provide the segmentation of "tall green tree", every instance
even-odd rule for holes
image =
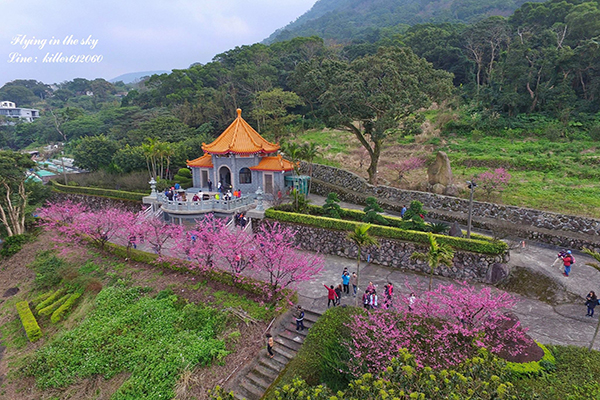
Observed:
[[[4,227],[8,236],[12,236],[25,233],[25,217],[29,193],[26,189],[26,171],[35,167],[35,163],[29,155],[10,151],[0,151],[0,221]]]
[[[279,142],[284,135],[285,126],[297,120],[300,116],[288,113],[289,109],[302,104],[302,101],[296,93],[282,90],[278,87],[269,91],[264,91],[258,92],[254,101],[252,115],[259,122],[259,132],[262,129],[273,137],[275,142]]]
[[[442,243],[438,243],[432,233],[428,233],[429,247],[428,251],[425,253],[414,252],[410,258],[414,260],[426,261],[430,268],[429,291],[432,289],[432,284],[433,274],[436,268],[441,264],[445,265],[449,267],[452,266],[454,254],[454,250],[449,246]]]
[[[352,241],[357,247],[358,254],[357,255],[357,286],[359,286],[360,278],[360,266],[361,254],[363,250],[371,246],[378,246],[379,244],[377,240],[371,236],[368,232],[371,226],[372,225],[366,224],[361,224],[355,227],[354,232],[350,232],[347,236],[348,240]],[[359,305],[358,304],[358,297],[355,298],[355,306]]]
[[[327,59],[320,62],[302,63],[297,69],[293,81],[296,85],[297,92],[307,99],[308,103],[318,102],[320,115],[327,121],[329,126],[344,129],[353,134],[367,151],[370,157],[370,163],[367,170],[370,182],[376,184],[378,164],[383,146],[390,133],[399,131],[406,125],[417,110],[430,106],[433,101],[440,101],[448,97],[452,90],[452,75],[447,72],[434,69],[430,63],[414,54],[409,48],[380,48],[376,55],[361,58],[348,62]]]
[[[96,171],[109,166],[118,148],[117,142],[111,140],[101,134],[100,136],[92,136],[81,138],[77,143],[73,150],[74,163],[79,167],[91,171]]]

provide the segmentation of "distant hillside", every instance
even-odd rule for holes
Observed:
[[[149,71],[135,72],[124,74],[109,80],[109,82],[113,83],[121,81],[126,84],[138,82],[141,78],[152,75],[156,74],[158,75],[166,73],[170,73],[170,71],[161,70],[159,71]]]
[[[343,42],[347,42],[351,40],[365,38],[374,34],[375,29],[393,27],[401,24],[412,25],[429,22],[460,22],[471,23],[495,15],[507,16],[527,1],[523,0],[319,0],[310,10],[301,16],[297,20],[278,30],[265,40],[266,43],[288,40],[300,36],[310,36],[315,35],[327,39]],[[532,2],[542,2],[534,0]]]

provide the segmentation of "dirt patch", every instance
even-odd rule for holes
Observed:
[[[502,290],[519,294],[525,297],[542,301],[553,306],[565,303],[573,303],[578,301],[579,297],[568,292],[551,278],[541,273],[536,272],[529,269],[517,266],[512,269],[508,277],[496,286]]]

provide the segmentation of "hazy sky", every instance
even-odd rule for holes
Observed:
[[[78,0],[0,0],[2,19],[0,26],[0,85],[15,79],[34,79],[49,83],[60,82],[78,77],[93,79],[99,77],[110,79],[129,72],[179,69],[187,67],[194,62],[207,63],[215,55],[238,46],[259,42],[267,37],[275,30],[294,20],[312,7],[317,0]]]

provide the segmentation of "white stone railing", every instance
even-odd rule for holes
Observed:
[[[251,204],[255,201],[252,197],[248,196],[226,200],[221,199],[217,200],[213,198],[207,200],[191,201],[169,201],[164,194],[160,193],[158,197],[164,211],[174,213],[181,212],[185,213],[219,211],[231,211]]]

